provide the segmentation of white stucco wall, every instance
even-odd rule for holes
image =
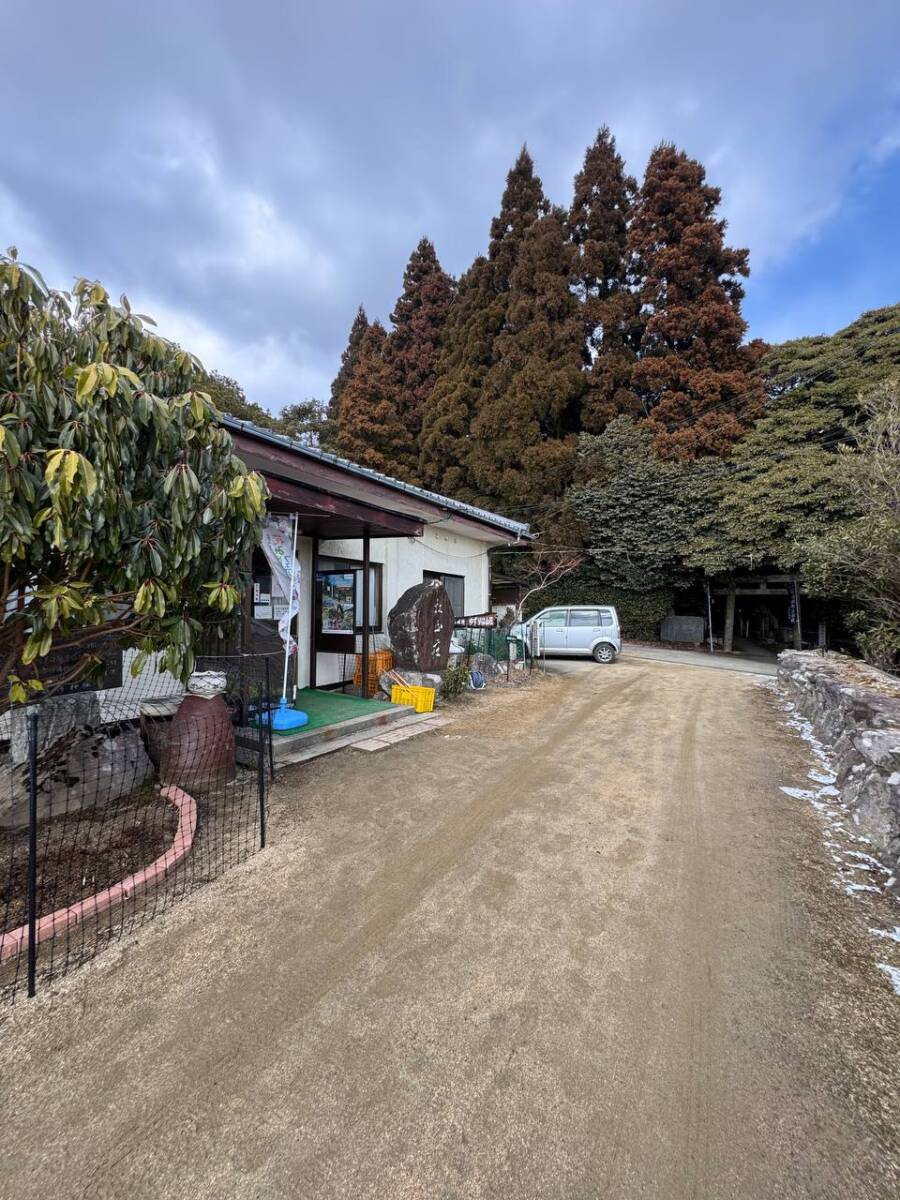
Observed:
[[[428,525],[421,538],[373,539],[370,544],[370,562],[383,564],[383,611],[385,638],[387,633],[387,614],[405,590],[423,581],[423,572],[430,571],[463,576],[465,580],[465,607],[467,615],[489,610],[490,570],[488,556],[489,541],[462,532]],[[319,548],[320,557],[344,558],[362,561],[362,540],[322,541]],[[344,656],[319,653],[317,661],[317,685],[340,681]],[[309,642],[310,616],[308,601],[301,615],[302,636],[300,673],[302,687],[309,683]],[[304,579],[308,581],[311,568],[311,542],[303,538],[299,554]],[[304,598],[309,596],[309,586],[303,586]],[[353,673],[348,660],[348,677]]]

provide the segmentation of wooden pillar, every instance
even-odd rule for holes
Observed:
[[[793,637],[793,648],[796,650],[802,650],[802,636],[800,590],[799,581],[795,575],[792,582],[794,604]]]
[[[237,644],[237,652],[243,654],[252,652],[252,627],[251,623],[253,615],[253,586],[252,577],[253,557],[251,552],[243,561],[244,570],[249,582],[244,590],[243,599],[236,624],[235,633]],[[231,652],[231,646],[226,649]]]
[[[734,628],[736,603],[736,589],[734,584],[730,582],[726,596],[726,602],[723,649],[725,653],[729,653],[733,651]]]
[[[252,627],[251,622],[253,611],[253,585],[251,581],[244,590],[243,601],[240,612],[239,621],[236,631],[238,646],[238,653],[244,654],[252,652]]]
[[[362,619],[362,696],[368,699],[369,665],[369,593],[370,561],[370,538],[367,531],[363,536],[363,584]]]
[[[311,539],[311,575],[309,592],[310,596],[309,686],[314,689],[317,685],[317,652],[316,645],[317,623],[317,581],[319,550],[319,535],[313,535]]]

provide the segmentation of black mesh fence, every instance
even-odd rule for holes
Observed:
[[[520,637],[511,637],[507,628],[490,628],[472,627],[454,629],[454,640],[464,648],[466,666],[482,667],[481,658],[486,655],[509,668],[516,662],[525,662],[529,672],[535,668],[536,660],[543,655],[543,644],[540,636],[531,636],[527,642]]]
[[[0,1000],[8,1000],[41,987],[243,860],[265,844],[268,786],[273,767],[270,719],[280,684],[280,656],[256,655],[214,656],[199,659],[187,688],[151,663],[132,678],[128,652],[119,686],[56,696],[0,715]]]

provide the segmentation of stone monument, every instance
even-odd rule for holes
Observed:
[[[428,580],[406,590],[388,614],[388,629],[396,667],[402,673],[404,669],[425,673],[444,671],[447,667],[454,617],[448,594],[440,580]]]

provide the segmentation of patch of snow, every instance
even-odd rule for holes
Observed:
[[[876,964],[879,970],[883,971],[887,975],[895,993],[900,997],[900,968],[884,963],[880,962]]]
[[[877,859],[871,855],[861,851],[853,850],[847,850],[845,853],[847,857],[856,858],[866,863],[870,864],[870,868],[889,874],[888,869]]]
[[[781,787],[780,790],[785,794],[792,798],[813,800],[816,795],[814,791],[797,788],[787,787]]]
[[[833,784],[836,780],[837,776],[832,772],[825,773],[820,771],[812,770],[808,772],[808,778],[813,781],[822,784],[828,785]]]
[[[869,927],[869,931],[875,935],[895,942],[900,944],[900,924],[890,929],[881,929],[874,927]]]

